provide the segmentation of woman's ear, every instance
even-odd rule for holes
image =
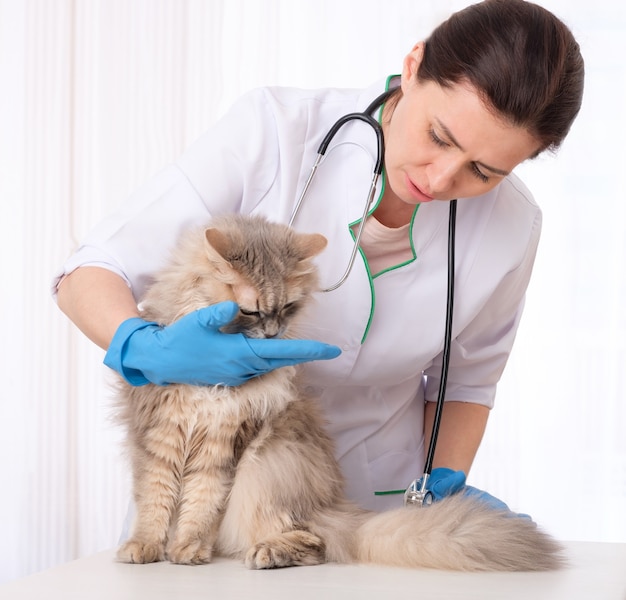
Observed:
[[[403,64],[403,68],[401,78],[401,88],[406,92],[406,86],[413,84],[416,82],[417,73],[423,57],[425,45],[425,42],[421,41],[416,44],[405,58]]]

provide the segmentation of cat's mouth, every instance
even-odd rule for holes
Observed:
[[[234,321],[220,328],[220,332],[232,334],[240,333],[249,338],[254,339],[269,339],[282,337],[287,328],[283,327],[270,331],[260,327],[251,327],[241,323]]]

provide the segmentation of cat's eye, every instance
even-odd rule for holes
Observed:
[[[240,309],[241,314],[246,315],[244,316],[260,317],[260,313],[257,311],[251,311],[244,309],[240,307],[239,311]]]
[[[281,308],[281,313],[283,316],[288,315],[292,313],[297,310],[298,306],[298,301],[293,301],[295,302],[290,302],[284,305],[282,309]]]

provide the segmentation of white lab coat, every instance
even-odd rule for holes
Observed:
[[[307,337],[338,345],[344,351],[338,359],[307,364],[304,368],[308,391],[322,404],[337,445],[337,456],[347,478],[347,494],[365,507],[380,509],[401,504],[401,496],[375,496],[373,492],[404,488],[423,471],[423,401],[436,399],[443,341],[446,300],[448,202],[434,202],[420,206],[410,230],[416,260],[372,278],[361,255],[345,285],[335,291],[317,296],[302,334]],[[287,222],[316,156],[319,143],[335,120],[348,112],[361,111],[386,87],[383,81],[365,90],[302,90],[274,88],[256,90],[243,97],[173,165],[164,170],[134,194],[119,211],[96,228],[63,267],[55,281],[82,264],[109,268],[124,277],[139,300],[152,275],[163,263],[180,232],[221,212],[261,213],[276,221]],[[453,338],[447,398],[492,406],[497,383],[509,354],[517,328],[539,238],[542,216],[526,187],[513,175],[483,197],[458,200],[456,287]],[[321,232],[330,242],[318,260],[323,286],[335,283],[344,271],[354,242],[348,226],[361,217],[370,182],[376,149],[374,132],[361,122],[346,125],[332,142],[294,226],[299,230]]]

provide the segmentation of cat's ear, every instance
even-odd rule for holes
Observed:
[[[302,260],[305,260],[317,255],[327,246],[327,239],[322,235],[318,233],[307,234],[301,233],[297,235],[297,239],[298,247]]]
[[[218,229],[214,228],[209,228],[205,230],[205,237],[207,242],[207,246],[211,254],[216,254],[225,261],[231,247],[231,240]]]
[[[232,248],[232,240],[220,230],[216,228],[209,228],[205,230],[205,247],[208,259],[223,281],[232,284],[238,276],[228,258]]]

